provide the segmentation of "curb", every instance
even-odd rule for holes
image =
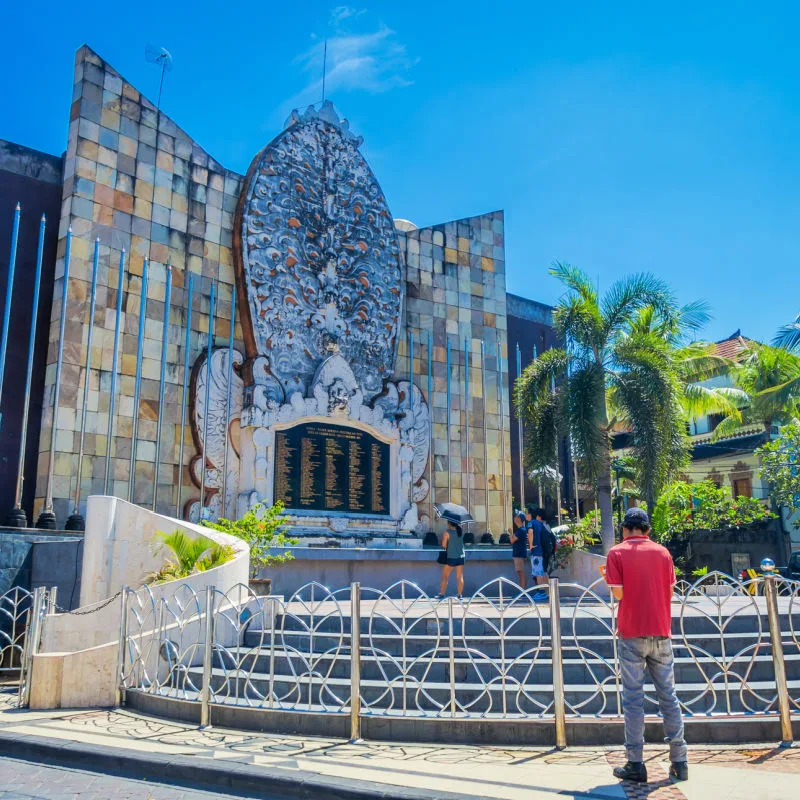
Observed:
[[[186,788],[209,791],[217,790],[243,797],[277,800],[403,800],[484,800],[479,796],[431,790],[421,790],[345,778],[331,778],[308,771],[272,767],[266,768],[226,761],[221,764],[212,760],[190,756],[167,756],[61,739],[0,731],[0,756],[140,780],[153,781]]]

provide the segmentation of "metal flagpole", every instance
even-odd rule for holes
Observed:
[[[128,485],[128,502],[134,502],[135,475],[135,468],[138,440],[139,402],[140,398],[143,345],[145,330],[148,283],[148,259],[144,257],[140,302],[137,341],[137,358],[136,363],[133,408],[131,446]]]
[[[465,397],[464,401],[465,423],[465,462],[466,478],[467,500],[467,507],[471,512],[472,508],[471,497],[471,487],[470,476],[471,472],[470,461],[471,454],[470,441],[469,418],[470,394],[469,371],[470,367],[469,358],[468,340],[465,337],[464,344],[464,356],[465,360],[464,371],[464,379]]]
[[[84,388],[83,395],[76,484],[73,513],[68,519],[65,526],[65,530],[85,530],[85,521],[79,511],[82,475],[82,465],[84,453],[85,432],[88,404],[88,398],[91,368],[94,321],[96,306],[96,295],[99,259],[100,240],[98,236],[95,242],[91,290],[91,297],[87,338],[87,351],[84,374]]]
[[[520,505],[523,510],[525,506],[524,471],[523,462],[523,425],[522,416],[519,409],[517,409],[518,425],[519,470],[520,482]],[[518,342],[516,345],[516,364],[517,378],[521,377],[521,354]]]
[[[231,311],[231,317],[228,348],[228,376],[225,421],[224,454],[222,484],[222,516],[227,517],[227,486],[230,416],[230,410],[232,397],[233,365],[236,301],[236,286],[232,288]]]
[[[109,405],[109,410],[105,466],[104,487],[103,491],[104,495],[108,495],[110,471],[110,458],[114,427],[114,416],[116,393],[116,387],[118,374],[119,348],[125,261],[125,250],[123,249],[120,254],[115,326]]]
[[[2,341],[0,345],[0,401],[2,396],[10,319],[11,305],[13,289],[21,212],[21,206],[19,201],[16,206],[12,228],[12,235],[4,311],[2,331]],[[0,426],[2,423],[2,413],[0,413]]]
[[[486,519],[487,531],[491,534],[491,525],[489,511],[489,483],[488,460],[487,423],[487,402],[485,373],[486,369],[485,352],[485,343],[482,338],[480,344],[481,368],[481,385],[483,409],[483,434],[484,456],[484,470]]]
[[[509,532],[508,519],[508,505],[506,479],[505,421],[504,408],[503,374],[502,359],[502,350],[499,340],[496,347],[497,357],[498,395],[499,410],[501,454],[501,478],[503,513],[503,527],[505,532]]]
[[[163,425],[165,384],[169,330],[169,319],[172,281],[172,266],[167,263],[162,339],[161,361],[156,440],[152,510],[156,512],[159,475],[161,460],[161,444]]]
[[[560,526],[562,517],[561,510],[561,484],[559,442],[558,434],[556,431],[555,446],[555,459],[556,479],[557,501],[557,517],[558,523]],[[555,396],[555,383],[554,376],[551,372],[551,391]]]
[[[24,466],[31,392],[32,375],[39,301],[46,219],[43,214],[40,224],[34,285],[31,323],[28,347],[28,354],[20,444],[20,451],[16,487],[15,506],[6,519],[6,524],[11,527],[24,528],[28,525],[27,517],[22,509],[22,499],[24,475]]]
[[[204,510],[206,473],[207,468],[206,451],[208,438],[209,408],[211,373],[211,362],[213,346],[216,291],[216,286],[213,281],[211,285],[207,351],[205,389],[204,418],[204,433],[202,447],[202,461],[200,507],[200,519],[203,519]]]
[[[56,433],[58,420],[58,407],[63,360],[64,336],[67,313],[68,288],[71,253],[72,230],[71,225],[68,230],[66,239],[64,269],[61,302],[61,318],[60,322],[56,366],[53,400],[53,411],[50,440],[48,473],[44,508],[37,521],[36,528],[56,530],[56,518],[53,512],[53,501],[52,497],[53,487]]]
[[[541,508],[543,507],[543,502],[542,479],[540,474],[537,479],[538,503],[538,507]],[[533,357],[534,363],[537,359],[537,348],[534,344],[533,353]]]
[[[180,434],[177,495],[176,508],[176,518],[181,519],[181,492],[183,484],[184,455],[186,415],[188,404],[188,390],[190,370],[189,363],[190,353],[193,286],[193,273],[188,272],[188,293],[184,351],[184,372]]]
[[[428,332],[427,353],[428,359],[427,370],[427,398],[429,415],[429,516],[432,526],[433,518],[433,506],[435,502],[435,486],[434,482],[435,462],[435,457],[433,451],[433,388],[432,365],[432,334],[430,330]]]
[[[447,451],[448,473],[448,502],[451,502],[452,492],[451,435],[451,347],[449,337],[447,337],[446,344],[446,361],[447,383],[446,391],[447,397]]]

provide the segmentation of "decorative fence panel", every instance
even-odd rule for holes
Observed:
[[[209,704],[350,715],[354,722],[365,715],[446,718],[510,719],[613,718],[621,716],[621,684],[617,664],[616,603],[604,597],[602,581],[586,587],[551,580],[549,584],[524,590],[506,579],[496,579],[468,598],[433,599],[411,582],[402,581],[382,590],[353,586],[333,591],[312,581],[287,598],[257,596],[245,585],[225,593],[212,589],[198,596],[186,585],[170,599],[156,602],[146,588],[128,594],[121,673],[123,688],[200,702],[207,716]],[[778,578],[758,578],[744,583],[716,572],[691,585],[678,585],[673,603],[673,640],[677,692],[686,716],[775,715],[780,711],[774,647],[782,647],[789,704],[800,711],[800,584]],[[766,581],[773,581],[777,641],[771,636]],[[654,689],[647,688],[647,713],[659,711]]]

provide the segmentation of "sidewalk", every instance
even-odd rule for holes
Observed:
[[[800,749],[781,750],[763,745],[690,749],[690,782],[673,787],[666,781],[667,749],[660,747],[647,748],[648,768],[652,782],[646,787],[620,784],[610,775],[612,766],[625,761],[621,748],[570,748],[561,752],[540,748],[445,746],[374,742],[353,745],[339,740],[241,732],[216,728],[205,730],[118,710],[93,710],[38,712],[21,711],[16,708],[16,693],[0,690],[0,755],[42,760],[155,780],[218,788],[222,792],[250,796],[337,798],[492,798],[538,800],[574,797],[589,800],[644,798],[651,800],[705,800],[714,796],[728,800],[780,800],[800,794]]]

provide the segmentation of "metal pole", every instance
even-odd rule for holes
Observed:
[[[183,484],[184,454],[186,417],[188,404],[188,389],[190,370],[189,362],[190,356],[193,288],[193,273],[188,272],[188,290],[184,353],[184,372],[180,434],[176,511],[176,518],[181,518],[181,492]]]
[[[0,345],[0,401],[2,396],[8,339],[8,334],[10,323],[10,317],[18,242],[21,213],[21,206],[19,201],[16,206],[12,228],[11,246],[7,282],[2,331],[2,341]],[[2,422],[2,413],[0,413],[0,425]]]
[[[91,291],[91,297],[87,338],[87,352],[85,365],[84,386],[82,409],[76,484],[72,523],[81,527],[67,529],[84,529],[83,519],[79,515],[79,507],[81,491],[82,469],[82,464],[84,452],[85,434],[91,366],[94,321],[96,306],[96,296],[100,242],[99,236],[95,242]]]
[[[429,511],[430,526],[433,522],[433,506],[435,502],[435,456],[433,450],[433,413],[434,405],[433,398],[432,349],[432,334],[430,330],[428,331],[427,352],[428,359],[427,368],[427,398],[429,414]]]
[[[202,447],[202,463],[200,505],[200,519],[203,519],[204,512],[206,472],[207,468],[206,451],[208,439],[209,409],[211,374],[211,361],[213,348],[215,307],[216,295],[216,285],[212,282],[211,287],[209,317],[209,324],[207,348],[204,411],[204,433]]]
[[[16,487],[15,507],[7,521],[16,527],[27,527],[27,518],[22,508],[22,500],[24,476],[24,466],[31,392],[32,375],[38,313],[46,220],[43,214],[40,224],[36,264],[31,324],[28,347],[28,353],[22,422],[20,440],[20,449]]]
[[[464,464],[466,484],[467,500],[467,507],[471,513],[472,508],[471,495],[471,483],[470,479],[471,473],[470,459],[471,455],[469,417],[470,395],[470,390],[469,373],[470,365],[468,341],[465,337],[464,344],[464,387],[465,393],[464,397],[465,431],[465,464]]]
[[[541,473],[537,480],[538,503],[538,507],[541,508],[543,507],[543,497],[542,484]],[[537,359],[537,348],[534,344],[533,353],[533,357],[534,363]]]
[[[414,370],[413,366],[414,350],[413,332],[409,332],[408,336],[409,358],[409,412],[412,418],[414,405],[413,401],[414,393]],[[414,486],[413,473],[413,458],[409,465],[409,508],[413,505]]]
[[[578,479],[578,474],[577,463],[574,452],[574,447],[573,449],[572,457],[573,461],[573,477],[575,490],[576,514],[576,521],[580,522],[581,517],[580,515],[579,502]]]
[[[446,388],[447,400],[447,451],[448,473],[448,503],[452,499],[452,467],[451,450],[452,446],[451,427],[451,347],[449,337],[446,342],[446,362],[447,384]]]
[[[228,374],[225,421],[224,451],[222,485],[222,516],[227,517],[227,486],[230,419],[230,412],[232,397],[233,369],[234,338],[235,328],[236,294],[235,286],[232,293],[231,308],[231,318],[228,348]]]
[[[552,669],[554,696],[554,712],[556,748],[563,749],[567,746],[566,735],[566,709],[563,667],[563,657],[561,637],[560,606],[560,595],[558,578],[549,578],[549,589],[552,660]]]
[[[560,461],[560,445],[558,433],[556,431],[555,440],[555,458],[556,480],[557,504],[557,519],[559,526],[562,520],[561,507],[562,502],[561,497],[561,484]],[[554,376],[551,372],[551,391],[554,396],[555,394],[555,383]]]
[[[505,423],[504,406],[502,351],[500,343],[498,340],[496,349],[498,384],[498,400],[499,410],[501,454],[501,478],[503,517],[503,526],[504,532],[509,532],[508,517],[508,507],[506,477]]]
[[[51,586],[47,594],[47,602],[46,615],[54,614],[57,613],[57,600],[58,586]]]
[[[56,435],[58,419],[58,408],[63,359],[64,338],[67,313],[68,287],[71,252],[72,229],[70,225],[67,233],[65,251],[65,261],[61,301],[61,318],[60,322],[53,401],[53,412],[50,441],[48,472],[44,510],[37,522],[37,527],[41,528],[56,529],[56,520],[53,510],[52,492],[53,488]]]
[[[140,400],[143,345],[145,330],[148,283],[148,259],[144,258],[143,264],[137,342],[137,359],[136,364],[133,409],[131,447],[129,466],[128,493],[128,502],[134,503],[135,473],[136,454],[138,441],[139,401]]]
[[[157,426],[156,440],[152,510],[156,512],[159,475],[161,460],[161,444],[163,424],[165,384],[169,330],[169,320],[172,280],[172,267],[168,264],[167,269],[163,323],[161,359]]]
[[[118,373],[119,347],[124,276],[125,249],[122,249],[120,256],[115,324],[115,331],[109,403],[109,413],[107,433],[104,485],[103,493],[107,496],[110,474],[110,463],[111,445],[113,437],[117,377]]]
[[[25,660],[24,665],[24,681],[21,676],[20,687],[20,707],[28,708],[30,702],[32,670],[34,657],[38,652],[41,634],[41,622],[45,609],[44,587],[36,587],[33,594],[30,612],[30,621],[27,632],[24,653]]]
[[[212,585],[206,589],[206,622],[203,652],[203,681],[200,694],[201,706],[201,717],[200,728],[210,727],[210,708],[214,625],[214,595],[215,589]]]
[[[354,581],[351,585],[351,672],[350,725],[350,743],[361,741],[360,725],[361,719],[361,660],[360,627],[361,610],[360,601],[360,583]]]
[[[125,701],[125,677],[124,673],[125,665],[125,654],[127,646],[127,626],[128,604],[128,585],[122,587],[118,653],[117,656],[116,679],[115,696],[115,706],[120,707],[124,705]]]
[[[522,416],[519,408],[517,409],[518,425],[519,473],[520,479],[520,505],[524,510],[525,504],[524,470],[523,461],[523,425]],[[518,380],[521,375],[521,354],[518,342],[516,345],[516,370]]]
[[[456,717],[456,700],[455,677],[455,662],[454,639],[453,599],[453,598],[448,596],[448,622],[449,668],[450,704],[451,717]],[[463,617],[462,619],[462,628],[463,626]]]
[[[790,699],[788,689],[779,613],[778,608],[774,574],[766,572],[764,576],[764,585],[772,650],[772,660],[777,692],[778,707],[781,725],[781,747],[791,747],[793,742]]]
[[[491,525],[489,511],[489,481],[488,458],[487,425],[487,400],[485,374],[486,370],[485,351],[485,342],[481,338],[480,345],[481,369],[481,392],[483,408],[483,435],[484,457],[484,470],[486,521],[486,526],[487,530],[491,535]]]

